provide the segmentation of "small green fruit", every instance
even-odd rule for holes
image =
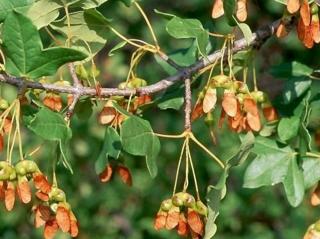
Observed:
[[[215,121],[214,122],[214,118],[212,114],[210,113],[208,113],[204,120],[205,124],[209,127],[212,127],[213,126]]]
[[[194,208],[196,203],[195,199],[192,195],[188,194],[184,202],[184,206],[191,208]]]
[[[166,211],[166,212],[170,210],[172,208],[173,204],[171,199],[166,199],[168,200],[164,200],[161,205],[161,210]]]
[[[49,196],[51,200],[58,202],[65,202],[66,200],[66,196],[64,192],[62,190],[55,187],[53,188],[52,189]]]
[[[221,74],[216,76],[215,76],[211,79],[215,84],[218,87],[222,87],[226,82],[230,81],[230,78],[228,76]]]
[[[3,110],[7,109],[9,107],[9,103],[5,100],[4,99],[0,99],[0,109]]]
[[[208,210],[205,204],[199,200],[196,202],[196,211],[200,214],[204,216],[207,216],[208,212]]]
[[[251,92],[251,94],[255,101],[259,103],[264,103],[266,99],[265,96],[264,92],[260,91],[253,91],[255,92]]]

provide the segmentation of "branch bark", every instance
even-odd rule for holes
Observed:
[[[69,67],[69,71],[73,80],[73,86],[76,90],[77,88],[77,93],[73,94],[73,99],[66,113],[66,119],[69,120],[70,120],[74,112],[75,107],[79,100],[82,94],[83,85],[82,84],[76,73],[74,64],[73,63],[69,63],[68,66]]]
[[[101,88],[101,92],[98,97],[119,96],[123,96],[138,95],[142,94],[147,95],[156,93],[166,89],[178,82],[183,81],[191,75],[218,60],[222,57],[222,51],[218,50],[204,58],[189,66],[182,69],[175,75],[163,79],[154,84],[144,87],[133,89],[104,88]],[[9,76],[5,74],[0,74],[0,81],[14,86],[19,87],[23,84],[30,89],[41,89],[46,91],[50,91],[58,93],[67,93],[73,95],[95,97],[97,96],[97,92],[95,88],[88,87],[68,86],[60,86],[52,84],[44,84],[37,82],[30,81],[15,77]],[[250,47],[259,47],[269,38],[273,35],[281,20],[279,20],[257,30],[249,43],[243,38],[235,41],[232,52],[235,53]]]
[[[192,128],[191,123],[191,119],[192,103],[192,99],[191,82],[190,77],[189,77],[185,79],[185,110],[184,108],[185,114],[185,131],[191,132]]]

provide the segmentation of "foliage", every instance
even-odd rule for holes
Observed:
[[[313,239],[319,237],[319,215],[315,206],[320,206],[319,141],[319,67],[314,59],[320,48],[319,1],[296,0],[256,2],[244,0],[216,0],[212,2],[189,0],[180,3],[103,0],[29,0],[3,1],[0,5],[0,52],[1,108],[0,123],[0,198],[7,213],[1,212],[0,238],[64,238],[68,237],[89,238],[176,238],[180,237],[203,238],[298,238]],[[266,19],[277,21],[253,33],[253,28]],[[297,33],[288,35],[295,26]],[[30,230],[32,225],[43,230]],[[17,197],[24,207],[15,201]]]

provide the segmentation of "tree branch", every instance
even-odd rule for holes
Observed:
[[[177,82],[182,81],[189,77],[203,68],[211,64],[222,57],[222,51],[218,50],[204,58],[189,66],[182,69],[175,75],[165,78],[154,84],[144,87],[133,89],[104,88],[101,89],[100,97],[116,96],[126,96],[143,94],[146,95],[153,94],[165,90]],[[43,84],[36,82],[25,80],[21,78],[13,77],[4,74],[0,74],[0,81],[14,86],[19,87],[23,80],[25,86],[30,89],[40,89],[60,93],[65,93],[82,96],[89,96],[93,97],[97,96],[97,92],[95,88],[88,87],[66,86],[61,86],[53,84]],[[235,41],[232,53],[236,53],[249,47],[259,47],[269,38],[273,35],[281,20],[279,20],[261,28],[254,33],[252,38],[249,43],[243,38],[239,40]],[[172,64],[171,59],[169,64]]]
[[[191,82],[190,77],[189,77],[185,79],[185,110],[184,108],[185,114],[185,131],[191,132],[191,120],[192,102],[192,97],[191,86]]]
[[[80,98],[82,94],[82,92],[83,86],[76,73],[74,64],[73,63],[69,63],[68,66],[71,76],[73,80],[73,86],[76,90],[77,88],[77,93],[73,94],[73,99],[66,113],[66,119],[69,120],[70,120],[72,116],[76,105]]]

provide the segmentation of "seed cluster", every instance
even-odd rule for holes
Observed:
[[[199,200],[196,201],[193,196],[185,192],[176,193],[172,198],[163,201],[159,210],[155,218],[154,224],[154,228],[157,230],[165,229],[170,230],[176,229],[178,234],[181,236],[186,237],[189,235],[194,239],[198,239],[203,237],[204,231],[204,227],[207,217],[207,207]]]
[[[237,132],[248,131],[260,131],[262,127],[261,118],[259,108],[260,107],[266,121],[272,121],[277,120],[278,116],[276,111],[270,102],[267,96],[264,92],[255,90],[250,92],[247,85],[243,82],[232,80],[229,76],[223,75],[217,75],[211,79],[210,83],[200,94],[198,103],[196,104],[192,114],[192,119],[195,120],[205,114],[210,114],[216,107],[217,103],[221,103],[221,115],[219,121],[219,128],[223,125],[225,118],[227,118],[229,127],[232,130]],[[222,92],[220,101],[218,99],[218,91]],[[209,119],[206,123],[211,124],[214,122]]]
[[[14,207],[17,196],[24,205],[32,202],[32,189],[29,183],[33,183],[35,190],[34,197],[35,195],[33,210],[35,218],[34,223],[36,228],[43,226],[45,227],[44,234],[45,239],[52,239],[59,228],[64,232],[69,232],[72,237],[76,237],[78,234],[78,229],[77,220],[70,208],[70,205],[67,203],[65,193],[56,186],[49,183],[46,176],[39,170],[39,168],[35,162],[30,160],[21,160],[14,166],[5,161],[0,161],[0,199],[4,201],[5,207],[10,212]]]
[[[309,4],[308,0],[302,0],[304,1],[296,0],[288,0],[287,4],[287,8],[285,12],[280,25],[277,30],[277,37],[284,37],[288,35],[289,31],[287,30],[286,23],[291,16],[298,16],[298,22],[296,26],[297,31],[299,39],[307,48],[312,48],[315,44],[320,43],[320,33],[319,12],[319,8],[317,3],[311,3]]]

